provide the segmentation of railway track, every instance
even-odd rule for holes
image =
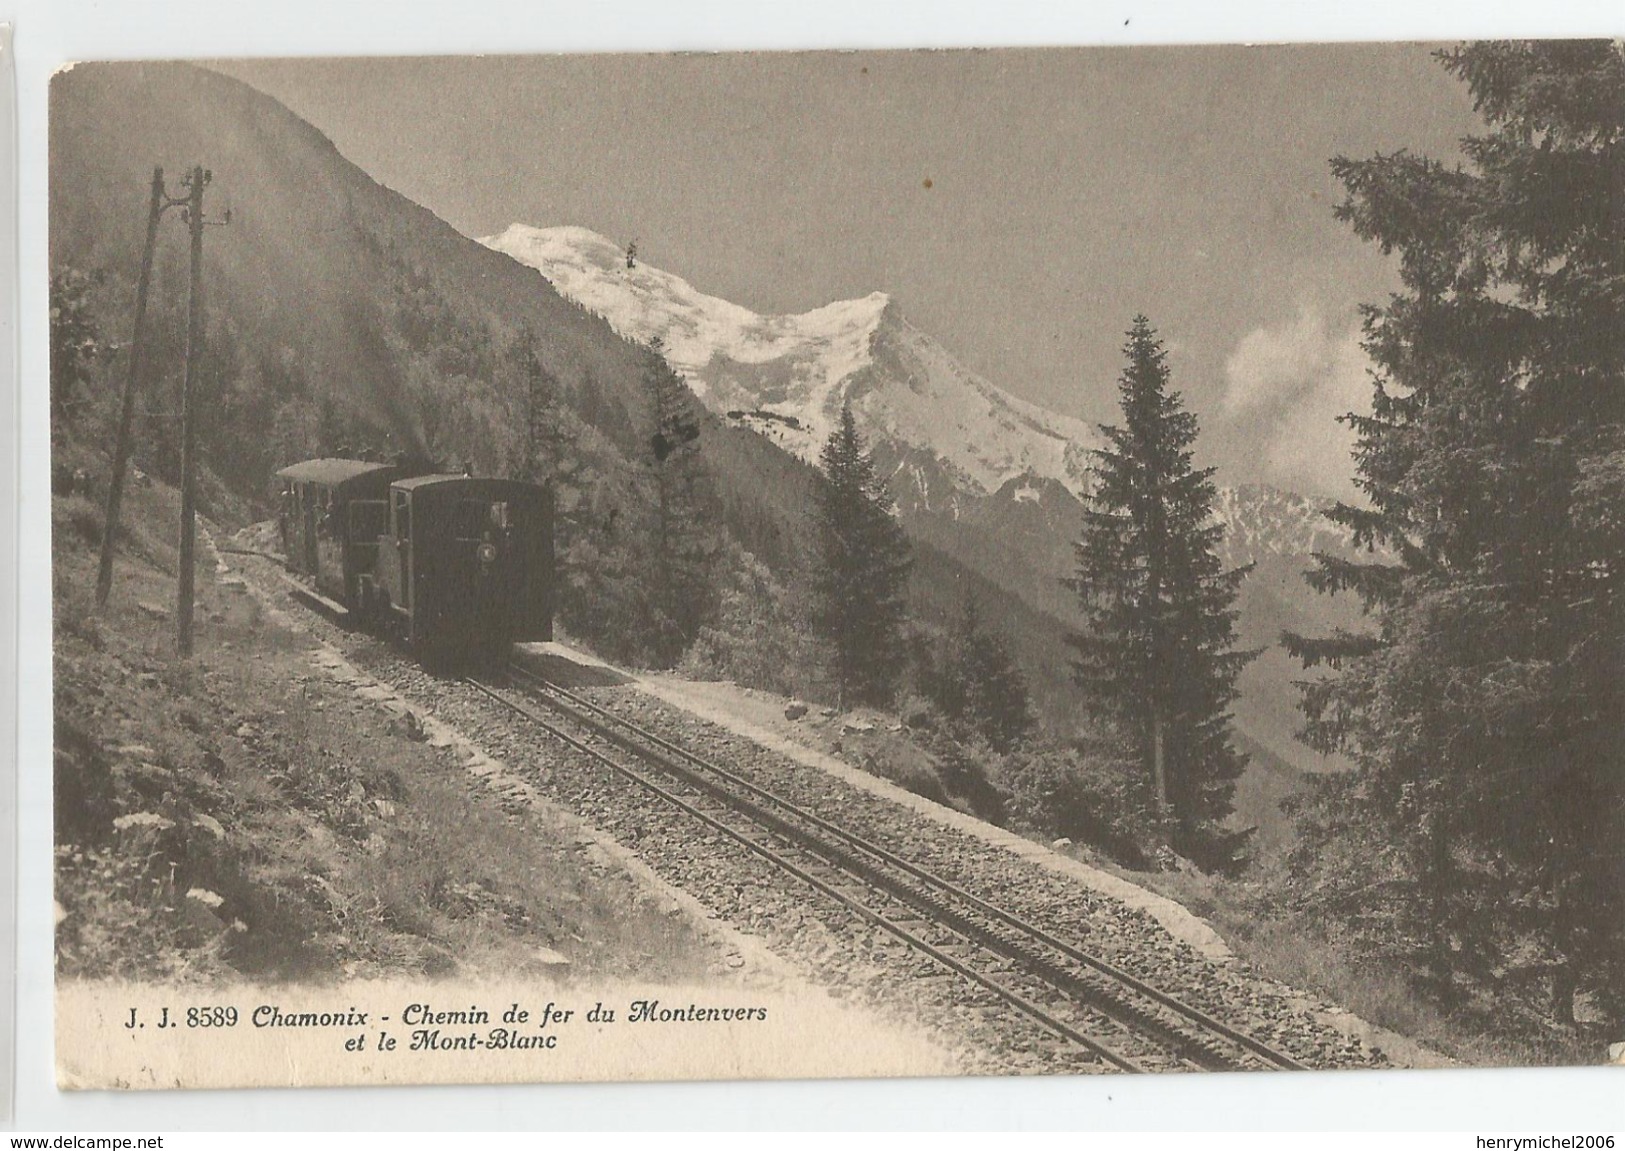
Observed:
[[[1095,1069],[1120,1071],[1302,1069],[1301,1063],[1041,927],[1019,917],[719,765],[514,664],[500,683],[468,678],[473,689],[789,874],[929,961],[921,973],[954,974],[974,985],[976,1002],[1020,1014]]]

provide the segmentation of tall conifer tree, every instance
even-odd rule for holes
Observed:
[[[1002,639],[984,624],[975,594],[967,592],[953,630],[923,661],[931,665],[920,668],[921,688],[949,721],[964,725],[998,751],[1009,752],[1029,735],[1034,725],[1027,682]]]
[[[524,416],[524,438],[519,470],[523,477],[534,482],[555,481],[570,464],[570,437],[564,425],[562,393],[558,379],[543,365],[534,335],[528,329],[520,334],[508,348],[506,359],[515,387],[521,391]]]
[[[1615,1017],[1625,1017],[1625,869],[1618,846],[1625,828],[1625,599],[1625,291],[1625,52],[1617,42],[1481,43],[1438,54],[1467,86],[1490,131],[1462,142],[1471,167],[1449,166],[1406,152],[1332,163],[1348,194],[1336,213],[1360,236],[1399,256],[1403,290],[1365,313],[1366,348],[1375,365],[1371,415],[1355,416],[1357,481],[1369,506],[1339,506],[1333,514],[1371,553],[1357,562],[1322,556],[1309,581],[1323,592],[1353,591],[1376,623],[1370,634],[1285,638],[1290,651],[1333,674],[1306,689],[1309,742],[1353,757],[1357,771],[1322,783],[1304,825],[1306,869],[1329,855],[1349,862],[1321,879],[1327,898],[1365,923],[1381,924],[1379,948],[1425,959],[1441,988],[1539,963],[1550,971],[1551,1007],[1567,1020],[1578,986],[1611,997]]]
[[[715,614],[721,599],[717,568],[721,553],[714,489],[700,449],[700,426],[692,391],[664,358],[664,350],[657,338],[650,346],[644,376],[651,428],[646,459],[653,489],[652,539],[649,555],[656,660],[673,664]]]
[[[904,592],[911,561],[907,539],[892,512],[891,500],[858,433],[849,404],[821,454],[823,481],[818,487],[815,512],[820,551],[814,583],[816,629],[832,647],[834,676],[841,705],[889,702],[905,653],[901,635],[905,616]]]
[[[1142,764],[1171,846],[1209,868],[1234,864],[1244,837],[1222,831],[1217,825],[1230,811],[1234,785],[1248,760],[1232,746],[1228,706],[1235,697],[1235,677],[1256,652],[1233,650],[1236,594],[1250,567],[1224,571],[1216,552],[1224,529],[1212,521],[1212,469],[1194,469],[1191,448],[1199,431],[1194,415],[1182,409],[1179,393],[1170,391],[1165,353],[1146,317],[1135,317],[1124,352],[1128,364],[1119,382],[1122,425],[1100,427],[1109,447],[1096,451],[1082,534],[1076,545],[1077,575],[1069,584],[1079,595],[1087,629],[1068,638],[1077,653],[1073,671],[1094,724],[1119,733]]]

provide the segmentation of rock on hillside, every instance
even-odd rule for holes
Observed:
[[[1225,560],[1230,567],[1271,557],[1306,559],[1317,552],[1350,555],[1353,544],[1352,532],[1324,515],[1332,506],[1331,500],[1314,499],[1258,483],[1220,489],[1214,508],[1215,517],[1225,528]]]

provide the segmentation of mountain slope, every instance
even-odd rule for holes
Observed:
[[[245,446],[261,449],[269,428],[223,410],[241,394],[265,390],[272,374],[297,375],[316,393],[400,448],[423,444],[425,416],[398,351],[425,317],[460,338],[483,338],[495,350],[524,328],[535,334],[539,358],[605,439],[599,454],[632,456],[642,444],[644,350],[619,336],[603,318],[564,298],[536,271],[474,241],[348,162],[321,133],[274,100],[233,79],[185,63],[83,64],[57,76],[51,85],[50,265],[97,272],[104,284],[99,319],[111,339],[127,339],[153,165],[162,164],[173,194],[187,165],[200,162],[213,171],[206,206],[212,217],[231,209],[230,226],[208,230],[204,247],[205,308],[213,351],[231,345],[237,361],[213,364],[202,380],[205,415],[221,422],[202,431],[204,462],[249,498],[264,498],[266,471],[293,461],[262,450],[258,470],[247,467]],[[705,429],[731,521],[749,526],[764,560],[788,567],[799,559],[799,509],[811,478],[786,468],[782,453],[755,436],[707,417]],[[184,327],[186,232],[171,211],[163,224],[152,293],[154,310],[176,330]],[[156,323],[151,386],[179,374],[180,345]],[[406,292],[436,311],[402,316],[400,298]],[[447,395],[457,403],[457,387],[472,384],[447,367]],[[140,442],[137,453],[161,450]]]
[[[765,316],[699,291],[679,277],[641,262],[631,269],[615,243],[579,227],[535,228],[517,224],[481,242],[539,271],[565,295],[607,318],[617,330],[639,340],[662,339],[667,356],[713,413],[751,427],[801,459],[814,463],[846,403],[851,404],[879,457],[894,476],[893,488],[903,508],[955,508],[964,498],[986,495],[1024,474],[1053,480],[1078,493],[1084,489],[1089,448],[1097,441],[1091,426],[1016,398],[961,366],[945,349],[906,320],[896,302],[882,293],[836,302],[800,315]]]
[[[559,378],[574,382],[586,371],[632,403],[640,366],[639,354],[599,318],[563,298],[535,272],[469,240],[424,208],[381,185],[341,156],[328,139],[276,101],[233,79],[183,63],[82,64],[56,76],[50,89],[50,264],[100,270],[114,284],[133,285],[139,261],[152,167],[163,164],[173,195],[187,166],[200,162],[213,172],[205,206],[212,218],[231,208],[230,226],[208,230],[204,247],[207,302],[212,324],[226,317],[257,357],[295,362],[316,387],[407,447],[421,438],[418,416],[405,397],[403,371],[391,355],[387,338],[393,325],[380,286],[405,273],[418,276],[462,323],[503,336],[528,326],[539,334],[544,362]],[[164,222],[154,289],[155,307],[185,296],[185,230],[171,211]]]
[[[629,268],[623,251],[605,237],[578,227],[535,228],[517,224],[481,242],[535,268],[565,295],[607,318],[616,329],[642,341],[660,337],[668,356],[713,413],[812,464],[843,403],[851,403],[913,538],[1023,601],[1025,609],[1004,612],[1051,721],[1064,729],[1069,720],[1066,651],[1056,637],[1077,622],[1074,594],[1062,582],[1074,571],[1072,544],[1081,526],[1089,451],[1101,442],[1093,427],[1017,399],[958,364],[942,346],[907,322],[894,300],[879,292],[796,315],[768,317],[702,292],[670,272],[641,263]],[[1294,736],[1300,722],[1293,681],[1304,675],[1276,645],[1283,628],[1311,632],[1360,622],[1348,605],[1313,594],[1301,580],[1316,550],[1348,555],[1349,534],[1323,516],[1324,504],[1258,484],[1220,489],[1213,514],[1225,528],[1225,566],[1256,565],[1239,599],[1239,642],[1264,651],[1242,676],[1237,722],[1276,770],[1325,770],[1339,765],[1310,753]]]
[[[203,461],[242,497],[264,499],[267,470],[292,462],[268,447],[269,421],[243,416],[243,400],[262,400],[271,376],[294,376],[399,447],[423,442],[427,417],[411,374],[422,368],[452,405],[472,405],[481,384],[460,365],[403,363],[401,349],[414,341],[413,325],[432,325],[445,349],[463,340],[483,341],[489,354],[524,328],[535,334],[541,364],[558,379],[577,417],[596,432],[595,466],[625,478],[644,466],[647,351],[619,335],[603,317],[566,298],[536,271],[467,237],[346,160],[320,132],[273,99],[233,79],[184,63],[82,64],[56,76],[51,87],[50,252],[51,269],[78,268],[101,276],[98,318],[108,339],[127,340],[153,165],[162,164],[173,194],[187,165],[201,163],[213,172],[206,205],[212,217],[231,209],[230,225],[206,233],[204,281],[210,353],[232,354],[203,373]],[[731,533],[794,587],[805,573],[813,468],[744,426],[704,413],[701,438]],[[146,389],[178,377],[186,291],[186,232],[171,212],[165,219],[153,287],[154,343]],[[953,558],[935,556],[914,582],[920,618],[945,621],[957,609],[951,589],[970,576]],[[142,461],[169,448],[142,440],[136,450]],[[612,499],[634,498],[632,485],[621,482]],[[99,441],[103,428],[86,424],[83,433]],[[990,601],[1007,594],[989,587]]]
[[[244,359],[205,379],[207,411],[220,410],[232,392],[252,388],[264,365],[293,364],[318,389],[405,444],[421,436],[423,419],[395,357],[403,322],[384,287],[404,275],[467,326],[498,343],[525,327],[537,334],[542,361],[580,400],[587,376],[608,400],[591,422],[630,461],[639,448],[644,352],[623,337],[664,336],[672,359],[707,392],[706,450],[735,536],[794,583],[808,555],[806,516],[819,431],[843,402],[852,401],[902,496],[906,523],[922,549],[912,597],[918,617],[936,625],[954,617],[963,587],[976,587],[986,616],[1007,628],[1049,720],[1064,730],[1070,711],[1063,631],[1072,614],[1066,589],[1090,428],[1017,400],[965,370],[879,294],[794,317],[756,317],[642,265],[632,271],[648,309],[617,312],[613,299],[627,300],[623,254],[606,240],[564,230],[551,241],[581,265],[575,284],[622,294],[597,300],[614,325],[585,301],[569,300],[538,271],[464,236],[345,160],[325,137],[273,100],[229,78],[183,64],[77,66],[52,83],[51,265],[103,270],[109,297],[132,296],[152,164],[164,163],[174,192],[184,165],[200,161],[213,170],[209,211],[232,208],[231,225],[208,232],[205,250],[210,330],[229,329]],[[1312,630],[1317,605],[1297,581],[1311,508],[1295,496],[1240,490],[1220,508],[1241,551],[1231,563],[1268,552],[1274,576],[1249,580],[1242,625],[1247,643],[1271,642],[1280,625]],[[1258,743],[1301,765],[1288,669],[1274,656],[1265,684],[1249,687],[1237,711]],[[172,215],[165,223],[153,305],[184,312],[184,231]],[[209,464],[253,495],[255,475],[232,473],[246,431],[259,438],[262,428],[223,419]],[[112,338],[126,338],[128,302],[107,328]],[[178,354],[154,369],[175,373]]]

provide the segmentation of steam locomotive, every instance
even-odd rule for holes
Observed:
[[[464,662],[493,658],[514,642],[551,639],[555,584],[552,499],[549,487],[520,481],[445,474],[415,474],[407,466],[346,459],[317,459],[293,465],[276,473],[281,486],[280,540],[288,566],[344,624],[402,640],[429,663]]]

